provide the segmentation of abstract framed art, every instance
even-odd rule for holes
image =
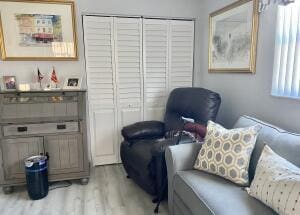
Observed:
[[[77,45],[76,26],[74,2],[72,1],[48,0],[5,0],[0,2],[0,40],[1,56],[2,60],[77,60],[78,56],[77,51]]]
[[[217,11],[210,14],[209,35],[209,72],[232,72],[251,73],[255,73],[256,61],[257,31],[258,33],[258,0],[240,0]]]

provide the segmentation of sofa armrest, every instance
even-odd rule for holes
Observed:
[[[156,138],[160,138],[164,136],[165,132],[164,123],[159,121],[144,121],[142,122],[138,122],[128,126],[124,127],[121,132],[125,140],[145,139]]]
[[[165,153],[166,162],[167,166],[168,182],[168,197],[169,213],[172,215],[174,214],[173,207],[173,179],[175,175],[178,171],[193,169],[193,166],[195,162],[197,156],[200,150],[202,145],[193,143],[191,144],[185,144],[172,146],[168,147]]]

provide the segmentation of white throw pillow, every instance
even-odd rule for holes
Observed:
[[[249,184],[248,171],[249,164],[251,155],[256,142],[257,135],[261,127],[260,125],[244,128],[240,128],[229,130],[225,129],[220,125],[209,120],[207,127],[207,133],[205,137],[204,143],[200,151],[195,163],[194,168],[200,170],[215,174],[223,177],[231,181],[240,185],[245,185],[245,186]]]
[[[248,192],[252,196],[263,202],[274,210],[281,215],[300,215],[300,169],[288,161],[276,154],[270,147],[266,145],[262,153],[257,165],[254,179],[252,183]]]

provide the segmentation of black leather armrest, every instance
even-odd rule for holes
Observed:
[[[164,123],[159,121],[143,121],[145,122],[140,122],[124,127],[121,132],[125,140],[144,139],[156,138],[160,138],[164,136],[165,132]]]

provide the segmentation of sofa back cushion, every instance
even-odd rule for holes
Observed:
[[[292,163],[300,168],[300,134],[296,134],[288,132],[282,129],[272,125],[251,117],[247,116],[241,116],[237,121],[234,126],[234,128],[247,127],[255,125],[259,123],[262,127],[257,138],[256,144],[251,157],[249,168],[249,178],[251,182],[254,177],[256,166],[257,164],[263,149],[266,144],[269,145],[272,150],[279,155]]]

